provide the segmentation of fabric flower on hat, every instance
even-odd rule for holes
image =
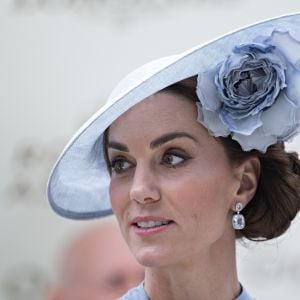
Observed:
[[[197,93],[199,99],[198,105],[198,119],[209,131],[214,136],[226,136],[231,135],[234,140],[238,141],[245,152],[254,149],[265,152],[268,146],[279,141],[285,141],[291,138],[300,131],[300,42],[287,32],[273,31],[270,37],[257,37],[253,42],[236,46],[226,60],[217,64],[208,71],[198,74]]]

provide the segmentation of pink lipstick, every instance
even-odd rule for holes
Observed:
[[[135,233],[142,236],[149,236],[155,234],[160,233],[170,228],[174,223],[172,220],[167,219],[163,217],[153,216],[141,216],[133,219],[132,225]]]

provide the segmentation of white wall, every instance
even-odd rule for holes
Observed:
[[[299,0],[274,1],[268,0],[263,1],[253,0],[251,1],[202,1],[192,1],[188,4],[149,10],[135,8],[131,11],[122,10],[115,16],[112,8],[102,11],[100,6],[90,10],[86,7],[71,9],[48,6],[43,9],[34,8],[17,10],[13,8],[10,1],[0,1],[0,136],[1,140],[0,182],[0,282],[8,279],[9,273],[19,266],[26,265],[32,268],[36,266],[42,268],[46,275],[52,273],[54,258],[66,238],[86,224],[59,218],[50,211],[43,193],[46,177],[57,153],[73,132],[91,113],[103,104],[112,88],[123,75],[145,62],[158,57],[181,51],[236,28],[265,18],[300,10]],[[239,270],[241,280],[258,299],[300,299],[300,265],[299,261],[300,245],[299,241],[300,225],[298,219],[286,235],[277,241],[252,247],[249,251],[239,246]],[[300,150],[300,138],[298,137],[290,147]]]

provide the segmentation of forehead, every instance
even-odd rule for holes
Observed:
[[[196,104],[183,96],[168,92],[159,92],[147,98],[130,109],[117,119],[110,127],[109,134],[110,139],[119,139],[124,140],[128,136],[152,133],[154,135],[163,134],[172,131],[180,131],[185,130],[189,132],[202,130],[207,134],[207,130],[197,122],[197,111]]]

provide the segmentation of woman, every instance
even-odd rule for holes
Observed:
[[[51,175],[48,188],[48,197],[54,210],[65,217],[83,219],[103,216],[111,213],[111,208],[117,217],[123,236],[138,261],[146,267],[145,280],[139,287],[128,292],[122,299],[252,299],[239,282],[236,269],[235,242],[236,238],[247,238],[253,240],[268,240],[279,236],[284,233],[300,209],[300,164],[297,154],[285,152],[284,144],[298,133],[300,128],[300,91],[299,87],[300,35],[300,15],[296,14],[262,22],[227,35],[205,45],[199,46],[180,55],[168,57],[145,65],[124,79],[112,94],[107,105],[91,118],[74,137],[59,159]]]

